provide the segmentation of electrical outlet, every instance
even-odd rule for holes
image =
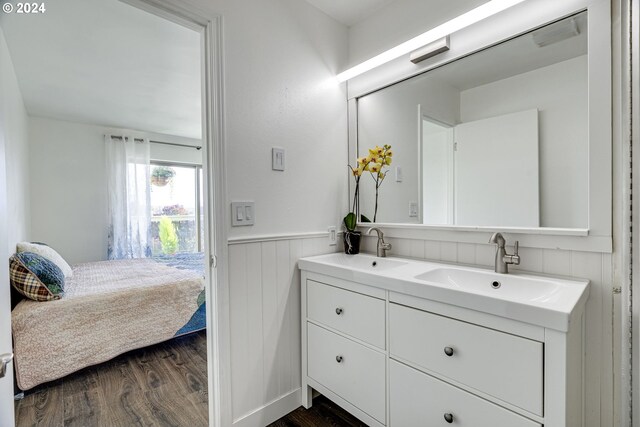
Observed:
[[[416,218],[414,217],[418,217],[418,203],[414,201],[413,201],[409,203],[409,217]]]
[[[328,228],[329,238],[329,244],[330,246],[334,246],[337,245],[337,230],[335,226],[332,226]]]

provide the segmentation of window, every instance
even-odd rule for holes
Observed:
[[[203,252],[202,223],[202,168],[198,165],[189,165],[151,162],[151,210],[152,232],[152,256],[171,255],[178,253]]]

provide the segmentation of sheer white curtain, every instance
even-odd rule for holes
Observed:
[[[150,145],[149,140],[145,139],[141,141],[133,138],[124,136],[120,139],[113,138],[107,134],[105,138],[108,178],[108,205],[110,222],[108,240],[108,259],[139,258],[151,256],[151,223],[150,200]]]

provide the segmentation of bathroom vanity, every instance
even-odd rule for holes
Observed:
[[[302,273],[302,401],[305,408],[311,407],[313,388],[371,426],[411,427],[420,425],[429,426],[515,427],[536,426],[557,427],[582,425],[584,307],[589,291],[589,281],[520,274],[497,274],[490,270],[404,259],[334,253],[299,260]]]

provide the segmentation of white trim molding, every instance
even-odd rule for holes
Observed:
[[[248,236],[230,237],[227,244],[231,245],[266,242],[271,241],[296,240],[318,238],[328,238],[329,234],[328,232],[319,231],[319,232],[292,233],[288,234],[253,235]],[[339,238],[343,231],[339,231],[336,236]]]

